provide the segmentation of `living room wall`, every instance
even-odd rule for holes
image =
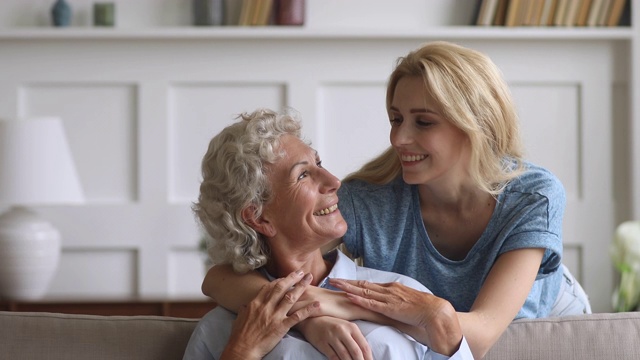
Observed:
[[[191,27],[191,1],[146,0],[117,2],[116,27],[96,30],[91,24],[91,0],[68,0],[76,13],[71,27],[60,29],[50,27],[49,10],[53,1],[31,0],[6,0],[0,3],[0,55],[5,65],[0,71],[0,117],[55,115],[63,118],[87,198],[86,205],[38,207],[63,233],[63,256],[48,297],[199,297],[204,265],[197,249],[200,234],[189,208],[197,195],[200,159],[210,137],[231,121],[234,114],[260,106],[274,107],[293,106],[303,113],[305,133],[333,172],[342,177],[388,145],[388,130],[383,100],[386,79],[397,57],[429,40],[450,40],[488,53],[503,71],[512,88],[520,114],[528,157],[555,172],[566,186],[568,202],[564,231],[565,262],[582,281],[593,299],[595,311],[607,311],[615,277],[606,253],[616,224],[631,217],[634,203],[631,179],[633,173],[630,104],[631,60],[635,38],[625,29],[576,32],[560,29],[483,29],[468,27],[474,9],[467,0],[307,0],[306,25],[296,29],[219,27],[207,29]]]

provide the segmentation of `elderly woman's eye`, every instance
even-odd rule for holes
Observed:
[[[322,168],[322,161],[320,160],[316,162],[316,165],[321,168]]]
[[[299,175],[297,179],[298,181],[303,179],[303,178],[307,177],[308,173],[309,172],[305,171],[303,172]]]

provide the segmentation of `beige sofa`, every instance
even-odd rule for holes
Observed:
[[[111,316],[71,315],[43,313],[0,312],[0,359],[19,359],[112,360],[116,359],[147,360],[180,359],[197,320],[154,316]],[[640,359],[640,313],[625,313],[597,314],[557,318],[514,321],[485,358],[489,360],[550,359],[600,360],[617,359]]]

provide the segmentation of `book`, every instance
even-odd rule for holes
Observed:
[[[613,0],[608,18],[605,26],[618,26],[624,10],[629,0]]]
[[[470,22],[471,25],[477,25],[481,8],[484,1],[482,0],[475,0],[475,3],[472,15]]]
[[[589,15],[589,11],[592,5],[592,0],[582,0],[582,1],[577,17],[575,24],[577,26],[585,26]]]
[[[531,22],[533,18],[533,14],[535,10],[537,0],[529,0],[527,1],[526,2],[525,9],[522,11],[524,12],[522,21],[522,25],[531,25]]]
[[[225,14],[224,21],[224,25],[228,25],[232,26],[235,25],[239,25],[240,12],[242,7],[243,1],[235,0],[225,0],[224,4]]]
[[[568,5],[569,5],[569,0],[558,0],[557,6],[554,18],[553,25],[558,26],[563,26],[566,17]]]
[[[579,10],[581,6],[582,0],[568,0],[565,16],[563,22],[563,26],[573,26],[576,24]]]
[[[604,1],[605,0],[592,0],[591,8],[590,8],[589,12],[589,16],[588,16],[586,25],[589,26],[596,26],[599,14]]]
[[[597,22],[596,26],[605,26],[607,21],[612,2],[611,0],[604,0],[599,13],[598,16]]]
[[[539,26],[541,25],[540,20],[541,22],[542,11],[544,7],[545,3],[545,0],[532,0],[534,1],[534,5],[531,13],[529,19],[529,25],[535,26]]]
[[[480,10],[476,24],[480,26],[488,26],[492,25],[495,16],[496,10],[498,4],[498,0],[483,0],[481,5]]]
[[[622,14],[617,25],[620,26],[631,26],[631,1],[627,0],[625,4]]]
[[[524,1],[525,0],[510,0],[509,3],[505,22],[505,26],[511,27],[518,26],[522,25],[522,16],[521,14],[526,7]]]
[[[263,0],[261,10],[260,8],[259,22],[258,26],[259,25],[263,26],[268,25],[271,23],[273,12],[274,5],[273,0]]]
[[[555,14],[556,4],[557,6],[557,0],[545,0],[544,5],[542,10],[542,14],[539,23],[539,25],[544,26],[552,26]]]
[[[496,15],[495,13],[493,25],[496,26],[504,26],[505,24],[507,9],[509,1],[507,0],[499,0],[496,10]]]
[[[249,26],[251,22],[251,16],[253,12],[254,2],[254,0],[242,0],[242,4],[239,17],[238,24],[240,26]]]

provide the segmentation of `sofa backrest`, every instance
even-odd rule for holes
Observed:
[[[0,312],[0,359],[59,359],[72,360],[76,359],[93,360],[181,360],[191,334],[197,323],[198,319],[187,319],[156,316],[104,316],[37,313]]]
[[[486,360],[542,360],[551,359],[574,360],[606,360],[610,359],[623,360],[640,360],[640,312],[628,312],[626,313],[602,313],[542,319],[523,319],[514,321],[484,358]]]
[[[106,316],[8,312],[0,312],[0,359],[18,359],[111,360],[115,359],[136,360],[180,360],[198,320],[155,316]],[[606,313],[543,319],[526,319],[513,322],[486,356],[484,360],[546,360],[551,359],[574,360],[601,360],[605,359],[628,360],[640,360],[640,312],[635,312],[621,313]]]

